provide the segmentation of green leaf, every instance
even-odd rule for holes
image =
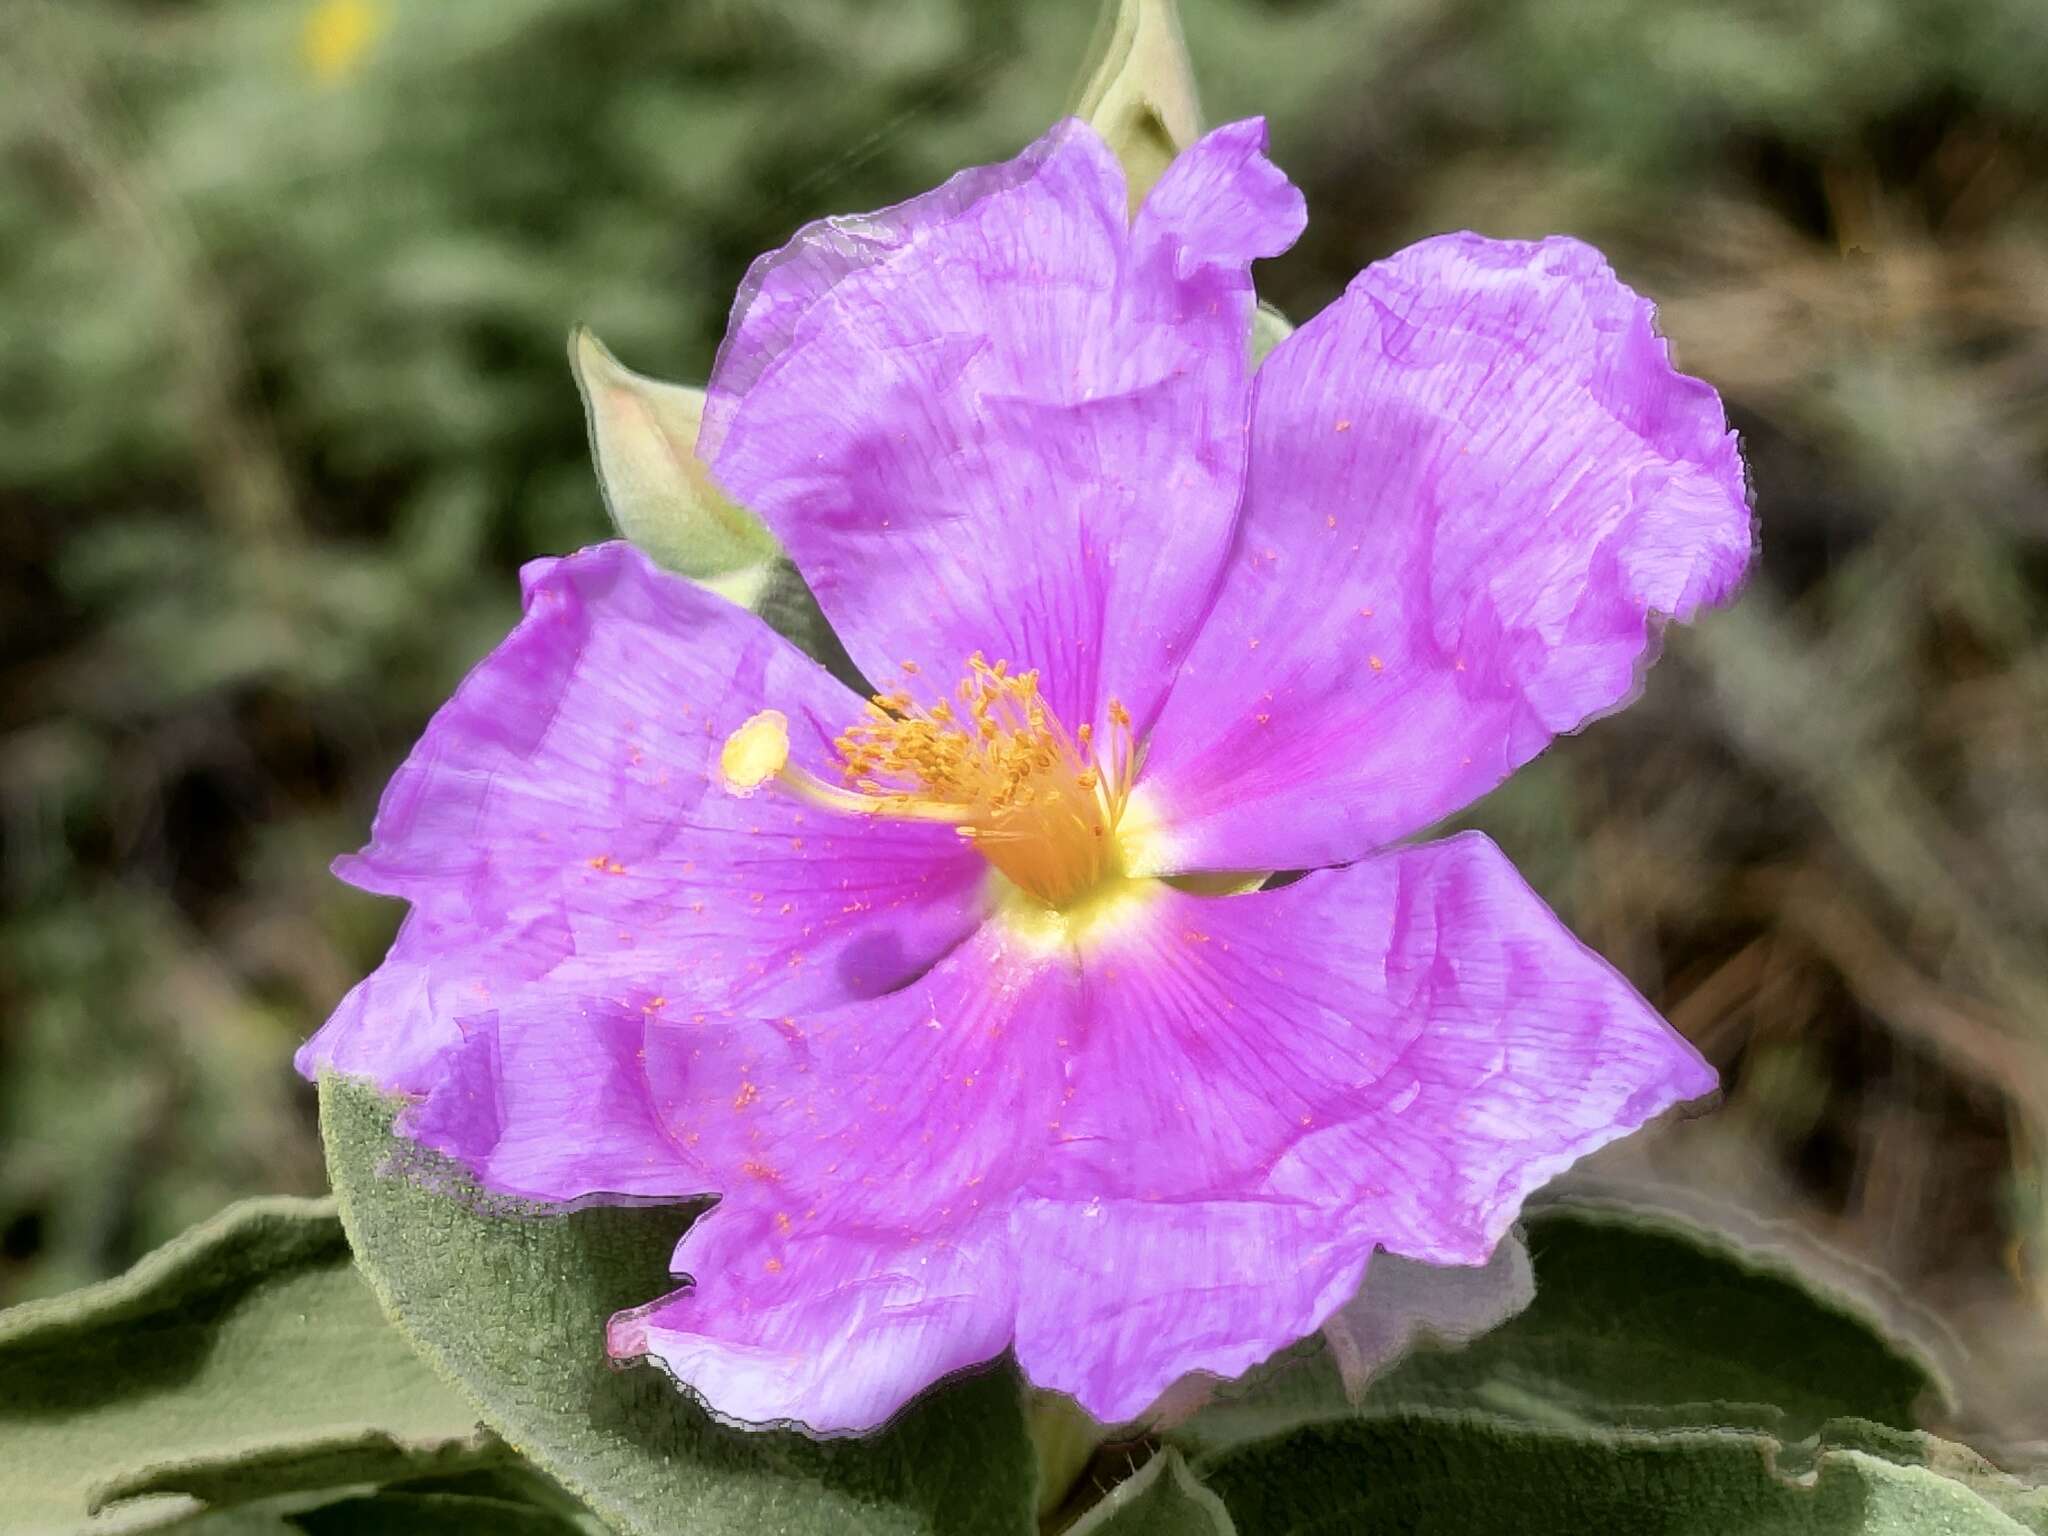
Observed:
[[[1042,1524],[1064,1507],[1088,1495],[1075,1493],[1095,1454],[1106,1441],[1105,1428],[1067,1394],[1036,1388],[1026,1389],[1026,1423],[1038,1472],[1037,1516]]]
[[[156,1536],[409,1536],[463,1536],[467,1533],[503,1533],[507,1536],[609,1536],[609,1529],[538,1473],[509,1458],[492,1468],[446,1478],[420,1478],[389,1486],[361,1486],[282,1495],[225,1509],[207,1509],[148,1528]]]
[[[1535,1277],[1535,1299],[1513,1321],[1461,1348],[1419,1351],[1367,1392],[1367,1407],[1478,1406],[1537,1419],[1658,1426],[1743,1424],[1796,1438],[1811,1435],[1828,1419],[1852,1417],[1910,1430],[1922,1399],[1947,1397],[1933,1369],[1849,1299],[1822,1292],[1781,1261],[1654,1213],[1617,1207],[1573,1205],[1538,1211],[1524,1225]]]
[[[387,1486],[366,1485],[290,1493],[221,1509],[205,1509],[146,1528],[155,1536],[342,1536],[392,1536],[414,1531],[449,1536],[470,1532],[505,1532],[509,1536],[610,1536],[609,1529],[538,1472],[508,1457],[493,1466],[448,1477],[422,1477]],[[107,1529],[134,1530],[139,1527],[124,1523]]]
[[[1311,1532],[1514,1531],[1519,1536],[1577,1536],[1609,1530],[1647,1536],[2024,1536],[2027,1528],[1968,1487],[1924,1466],[1905,1465],[1859,1450],[1819,1446],[1809,1475],[1795,1476],[1779,1468],[1780,1443],[1770,1437],[1737,1430],[1655,1431],[1551,1428],[1488,1415],[1421,1412],[1314,1427],[1202,1460],[1195,1468],[1223,1499],[1245,1536]]]
[[[1953,1533],[1957,1536],[2020,1536],[2038,1526],[2014,1517],[2014,1511],[1983,1495],[1983,1491],[1947,1477],[1930,1468],[1891,1462],[1859,1451],[1843,1451],[1822,1459],[1821,1477],[1854,1475],[1864,1483],[1864,1530],[1888,1533]],[[2036,1522],[2042,1517],[2041,1491],[2031,1490],[2016,1494],[2015,1503],[2030,1506]]]
[[[1092,56],[1096,58],[1073,112],[1090,123],[1116,154],[1126,174],[1130,209],[1133,215],[1173,158],[1194,142],[1201,132],[1201,116],[1190,60],[1173,0],[1107,0]]]
[[[328,1075],[320,1082],[321,1116],[331,1173],[357,1257],[396,1322],[506,1440],[621,1530],[653,1536],[751,1536],[758,1532],[1019,1536],[1033,1525],[1034,1478],[1018,1379],[1007,1366],[980,1372],[922,1397],[884,1433],[861,1440],[816,1441],[794,1433],[726,1429],[650,1367],[615,1369],[605,1356],[604,1331],[609,1315],[674,1288],[665,1266],[689,1216],[678,1208],[595,1208],[573,1213],[497,1209],[443,1165],[433,1186],[386,1172],[388,1164],[423,1167],[419,1153],[391,1136],[394,1107],[366,1086]]]
[[[1855,1418],[1904,1430],[1917,1424],[1916,1405],[1948,1396],[1932,1366],[1849,1299],[1818,1290],[1789,1265],[1655,1213],[1574,1203],[1531,1212],[1523,1228],[1534,1281],[1534,1299],[1502,1325],[1460,1342],[1487,1321],[1483,1288],[1467,1327],[1432,1326],[1442,1337],[1416,1346],[1359,1392],[1347,1388],[1340,1352],[1320,1337],[1291,1351],[1240,1383],[1228,1385],[1168,1437],[1192,1453],[1219,1450],[1307,1424],[1428,1409],[1472,1409],[1546,1425],[1664,1428],[1737,1426],[1800,1439],[1834,1418]],[[1503,1271],[1495,1318],[1523,1301]],[[1371,1300],[1373,1271],[1369,1269],[1363,1300]]]
[[[1453,1349],[1513,1318],[1533,1300],[1534,1280],[1528,1251],[1518,1231],[1508,1234],[1485,1266],[1441,1268],[1383,1253],[1374,1256],[1362,1291],[1328,1320],[1318,1336],[1294,1346],[1238,1380],[1215,1384],[1203,1404],[1168,1430],[1174,1442],[1192,1450],[1258,1439],[1300,1424],[1351,1416],[1365,1399],[1372,1383],[1403,1360]]]
[[[660,564],[748,607],[758,599],[772,573],[780,545],[759,519],[724,495],[695,451],[705,399],[704,391],[650,379],[621,365],[587,328],[578,327],[570,336],[571,365],[585,406],[593,460],[607,507],[620,533]]]
[[[335,1501],[290,1517],[290,1525],[310,1536],[463,1536],[583,1536],[590,1528],[560,1514],[528,1504],[489,1497],[444,1493],[425,1493],[396,1490]]]
[[[476,1413],[437,1379],[389,1324],[355,1271],[333,1202],[272,1199],[240,1204],[146,1258],[127,1274],[84,1290],[0,1313],[0,1499],[14,1532],[70,1531],[102,1504],[145,1494],[174,1495],[151,1507],[163,1519],[193,1510],[193,1496],[221,1503],[475,1463],[504,1454],[494,1441],[478,1435]]]
[[[1068,1536],[1235,1536],[1236,1529],[1222,1501],[1196,1479],[1177,1450],[1170,1448],[1161,1451],[1129,1478],[1119,1484],[1068,1529]]]
[[[406,1441],[378,1429],[284,1443],[167,1459],[107,1479],[94,1489],[95,1502],[102,1504],[163,1493],[185,1494],[215,1508],[251,1502],[282,1491],[380,1484],[495,1465],[509,1456],[500,1442],[488,1432],[438,1444]],[[463,1404],[459,1410],[474,1420]]]
[[[2040,1536],[2048,1531],[2048,1489],[2026,1483],[1999,1468],[1968,1447],[1919,1432],[1906,1432],[1862,1421],[1844,1420],[1828,1424],[1822,1437],[1831,1447],[1912,1469],[1923,1469],[1962,1486]]]

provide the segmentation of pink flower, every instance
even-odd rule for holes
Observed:
[[[1137,1414],[1184,1372],[1237,1373],[1316,1328],[1358,1288],[1375,1247],[1444,1265],[1483,1263],[1531,1191],[1586,1152],[1714,1086],[1714,1073],[1611,968],[1573,939],[1483,836],[1399,846],[1634,690],[1660,621],[1728,598],[1752,553],[1741,462],[1713,390],[1673,371],[1645,304],[1585,245],[1439,237],[1376,264],[1249,375],[1250,263],[1292,243],[1304,210],[1250,121],[1214,131],[1176,161],[1131,222],[1117,163],[1089,129],[1067,122],[1020,156],[873,217],[812,225],[749,274],[713,378],[702,447],[722,485],[782,538],[856,662],[889,694],[869,707],[753,618],[612,544],[527,568],[525,619],[446,704],[386,793],[370,845],[339,873],[413,905],[391,954],[299,1056],[410,1096],[405,1133],[464,1162],[488,1188],[541,1201],[719,1197],[674,1255],[691,1285],[614,1320],[611,1352],[653,1358],[726,1417],[844,1432],[878,1425],[932,1381],[1013,1348],[1026,1376],[1114,1422]],[[1294,884],[1227,897],[1231,874],[1304,869]]]

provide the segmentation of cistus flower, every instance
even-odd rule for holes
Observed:
[[[1713,390],[1673,370],[1645,303],[1579,242],[1431,238],[1373,266],[1251,373],[1252,261],[1287,249],[1305,219],[1255,120],[1217,129],[1176,159],[1132,218],[1118,164],[1091,129],[1070,120],[1023,153],[877,215],[811,225],[748,274],[711,381],[700,448],[723,489],[774,529],[879,697],[858,698],[758,620],[613,543],[527,567],[522,623],[464,682],[387,789],[368,848],[336,866],[347,881],[412,903],[391,953],[299,1056],[409,1097],[399,1128],[505,1194],[546,1202],[718,1196],[673,1255],[685,1287],[614,1319],[610,1352],[653,1359],[726,1418],[839,1432],[878,1426],[928,1383],[1011,1349],[1029,1380],[1120,1422],[1190,1371],[1234,1375],[1316,1328],[1358,1289],[1376,1247],[1446,1266],[1485,1262],[1529,1193],[1584,1153],[1715,1087],[1714,1073],[1615,971],[1573,939],[1483,835],[1401,846],[1633,691],[1660,627],[1730,595],[1752,554],[1742,465]],[[1276,870],[1305,877],[1236,895]]]

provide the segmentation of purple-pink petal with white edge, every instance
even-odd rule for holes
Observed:
[[[632,1033],[642,1018],[688,1021],[744,1007],[763,1017],[876,995],[918,974],[975,928],[987,909],[986,864],[944,826],[862,822],[819,812],[772,791],[736,798],[715,776],[724,737],[762,707],[788,715],[793,759],[818,774],[833,772],[831,737],[860,714],[862,702],[753,616],[653,566],[616,543],[526,568],[526,617],[456,690],[386,790],[367,849],[336,866],[345,879],[415,906],[389,959],[297,1054],[306,1076],[326,1067],[371,1079],[387,1091],[426,1095],[457,1068],[471,1087],[494,1080],[477,1051],[458,1063],[474,1031],[541,1030],[550,1011]],[[565,1178],[590,1115],[607,1097],[506,1095],[548,1115],[518,1134],[561,1143]],[[586,1194],[627,1193],[600,1183]]]
[[[1437,1264],[1484,1264],[1531,1192],[1583,1155],[1716,1086],[1712,1068],[1610,967],[1571,936],[1484,836],[1468,834],[1316,874],[1277,890],[1219,900],[1169,891],[1088,952],[1080,1026],[1063,1064],[1070,1089],[1053,1149],[1018,1213],[1019,1360],[1032,1380],[1070,1392],[1100,1417],[1126,1418],[1189,1370],[1232,1375],[1322,1324],[1376,1246]]]
[[[1340,299],[1278,346],[1257,374],[1246,500],[1222,587],[1156,725],[1132,813],[1151,830],[1136,863],[1141,872],[1318,867],[1359,858],[1470,804],[1563,733],[1629,701],[1654,650],[1660,615],[1684,621],[1733,594],[1752,558],[1753,532],[1742,463],[1714,390],[1674,370],[1647,303],[1620,282],[1597,252],[1571,239],[1503,243],[1467,234],[1427,240],[1363,271]]]
[[[757,1208],[720,1209],[700,1219],[679,1249],[676,1262],[696,1278],[693,1287],[613,1317],[608,1332],[608,1351],[618,1361],[652,1359],[725,1421],[748,1426],[796,1425],[822,1435],[866,1432],[882,1425],[925,1387],[1000,1355],[1010,1339],[1016,1284],[1000,1219],[960,1225],[920,1240],[830,1230],[793,1239],[777,1231],[773,1214]]]
[[[1061,1094],[1056,1042],[1067,1037],[1077,994],[1071,957],[1018,939],[993,921],[915,983],[887,996],[761,1027],[738,1022],[674,1036],[649,1051],[647,1066],[674,1124],[717,1138],[726,1163],[719,1205],[684,1237],[672,1264],[692,1285],[613,1320],[610,1348],[618,1358],[651,1357],[725,1417],[748,1423],[796,1422],[822,1434],[874,1429],[941,1376],[1000,1354],[1014,1330],[1015,1296],[1006,1225],[1009,1208],[1043,1152]]]
[[[1068,729],[1099,722],[1112,695],[1143,725],[1150,717],[1212,591],[1242,487],[1247,437],[1251,260],[1285,250],[1305,222],[1301,196],[1265,158],[1262,121],[1220,127],[1174,160],[1131,224],[1119,164],[1090,127],[1069,119],[1009,163],[966,171],[933,192],[873,215],[812,224],[749,272],[710,382],[700,448],[724,489],[759,514],[789,550],[857,664],[886,689],[913,663],[912,691],[948,691],[973,653],[1042,671],[1042,693]]]

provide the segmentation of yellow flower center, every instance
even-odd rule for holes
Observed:
[[[787,718],[773,709],[756,714],[726,740],[719,767],[727,789],[744,796],[771,779],[809,803],[852,814],[949,823],[1020,890],[1053,911],[1066,910],[1123,874],[1116,829],[1129,791],[1134,752],[1130,715],[1118,701],[1110,700],[1107,748],[1099,750],[1090,724],[1070,734],[1039,696],[1037,672],[1010,673],[1006,662],[990,664],[978,653],[952,696],[921,707],[906,690],[874,696],[865,716],[836,739],[844,784],[833,785],[788,762]]]

